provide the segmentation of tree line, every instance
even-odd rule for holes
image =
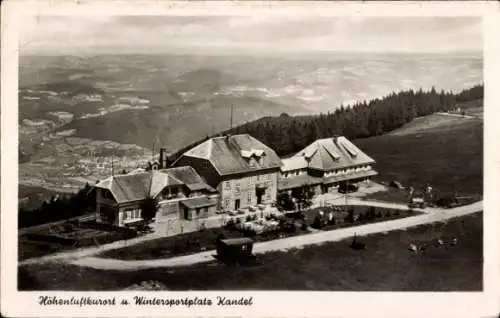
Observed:
[[[38,208],[33,210],[19,209],[18,218],[18,227],[21,228],[43,224],[76,217],[95,211],[96,205],[96,201],[95,192],[89,184],[85,184],[84,188],[80,189],[77,193],[69,195],[61,195],[53,196],[50,200],[44,201],[42,205]]]
[[[286,112],[278,116],[261,118],[225,131],[216,135],[247,133],[258,139],[275,150],[279,156],[286,156],[296,153],[317,139],[331,137],[335,135],[342,135],[349,139],[367,138],[384,134],[400,127],[418,117],[432,114],[436,112],[453,110],[461,103],[474,100],[482,99],[484,87],[480,84],[457,93],[442,90],[438,92],[434,87],[428,90],[415,90],[411,89],[389,94],[381,98],[356,103],[350,106],[341,105],[333,111],[316,115],[289,116]],[[178,158],[183,152],[208,139],[209,135],[201,140],[182,149],[169,158],[170,163]]]

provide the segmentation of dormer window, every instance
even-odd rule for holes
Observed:
[[[241,150],[240,154],[241,154],[242,157],[246,159],[251,167],[255,167],[257,164],[262,165],[263,163],[263,156],[265,156],[265,154],[263,150],[259,149],[252,149],[248,150]]]
[[[256,166],[256,162],[255,158],[251,157],[249,159],[249,164],[251,167],[255,167]]]

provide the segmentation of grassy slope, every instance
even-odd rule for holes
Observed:
[[[418,188],[423,187],[427,182],[434,186],[435,191],[448,193],[457,191],[459,195],[465,195],[482,194],[483,154],[483,121],[478,119],[466,119],[452,125],[435,126],[431,129],[415,131],[411,126],[407,133],[390,134],[371,138],[356,140],[355,144],[377,161],[376,168],[381,174],[376,178],[380,181],[398,180],[405,186],[412,185]]]
[[[163,282],[170,290],[244,290],[248,289],[281,290],[328,290],[351,291],[482,291],[482,220],[482,212],[472,215],[448,221],[445,226],[441,223],[417,227],[406,231],[396,231],[385,234],[373,235],[363,239],[367,245],[367,249],[363,251],[355,251],[349,248],[346,241],[325,244],[287,252],[270,253],[260,256],[262,264],[251,268],[230,268],[213,263],[172,270],[154,269],[127,272],[97,270],[64,264],[31,265],[20,268],[20,290],[117,290],[145,280],[153,280]],[[409,242],[425,242],[432,244],[438,237],[449,238],[457,237],[459,241],[458,245],[450,249],[431,247],[422,254],[414,255],[407,250]]]

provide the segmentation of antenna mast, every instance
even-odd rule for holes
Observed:
[[[154,160],[154,151],[155,143],[156,141],[153,142],[152,151],[152,157],[151,161],[153,164]]]
[[[233,104],[231,104],[231,108],[230,123],[230,129],[234,128],[233,127]]]

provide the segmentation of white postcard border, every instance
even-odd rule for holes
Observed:
[[[500,148],[497,143],[500,136],[500,91],[498,87],[500,71],[500,45],[498,39],[500,24],[499,6],[495,3],[449,2],[376,3],[344,2],[339,3],[293,2],[289,3],[267,2],[173,2],[128,1],[86,2],[79,4],[72,2],[31,2],[11,1],[2,6],[2,106],[1,117],[2,158],[2,175],[1,226],[2,230],[1,303],[2,314],[6,316],[40,317],[45,316],[53,317],[164,316],[180,317],[195,316],[248,316],[291,317],[295,316],[322,317],[440,317],[482,317],[497,315],[500,283],[499,241],[500,173]],[[43,295],[70,297],[90,296],[104,298],[113,296],[131,298],[135,295],[153,295],[149,292],[17,292],[17,216],[17,184],[18,168],[17,135],[18,115],[17,111],[18,55],[17,31],[24,14],[44,14],[127,14],[210,15],[288,14],[415,16],[456,16],[467,15],[484,17],[484,76],[485,80],[484,179],[484,292],[471,293],[459,292],[442,293],[342,292],[269,292],[265,291],[239,292],[157,292],[155,296],[164,298],[209,297],[215,301],[215,297],[223,295],[253,297],[253,305],[248,307],[193,306],[189,308],[181,306],[169,307],[154,306],[146,307],[125,306],[79,307],[39,306],[36,301]]]

